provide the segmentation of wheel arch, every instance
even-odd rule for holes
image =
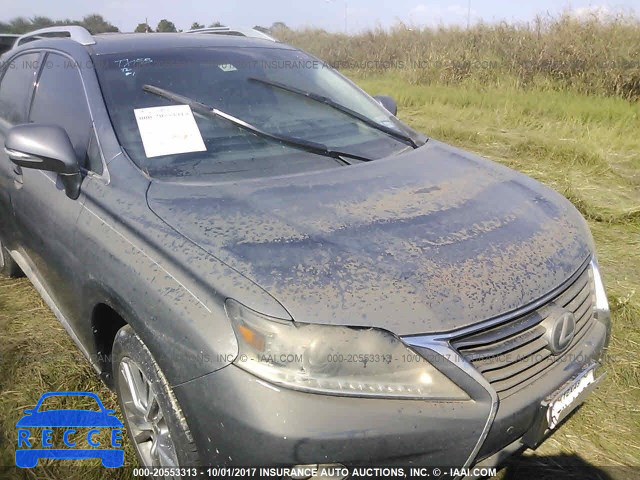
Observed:
[[[143,325],[133,308],[108,286],[92,281],[85,286],[86,297],[90,300],[86,302],[88,309],[83,318],[90,318],[91,330],[91,345],[88,349],[93,357],[89,359],[98,370],[101,378],[109,388],[113,389],[112,355],[113,345],[117,333],[123,326],[130,325],[142,338],[145,334]]]
[[[121,328],[129,324],[120,310],[115,308],[108,302],[99,302],[94,305],[91,314],[91,323],[95,353],[96,357],[94,363],[99,368],[101,377],[106,384],[113,389],[112,355],[113,343],[117,333]]]

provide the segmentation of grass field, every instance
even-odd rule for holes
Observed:
[[[494,86],[482,88],[478,83],[460,83],[454,86],[412,84],[400,75],[368,76],[360,78],[353,71],[351,77],[372,94],[385,93],[393,96],[399,101],[399,116],[415,128],[433,137],[479,153],[532,176],[561,192],[575,204],[589,221],[595,240],[613,314],[614,331],[607,363],[609,374],[606,382],[566,424],[536,452],[530,461],[546,465],[547,475],[537,472],[527,478],[581,478],[570,466],[583,463],[595,466],[637,466],[640,471],[640,104],[613,97],[586,96],[576,93]],[[51,313],[25,279],[0,281],[0,465],[12,465],[16,437],[15,423],[24,409],[33,406],[42,392],[52,390],[89,390],[97,392],[110,409],[116,406],[114,395],[102,386]],[[24,474],[26,478],[74,478],[70,471],[52,467],[35,473]],[[124,473],[98,470],[82,473],[83,478],[120,478]],[[630,472],[609,473],[611,479],[627,479]],[[525,476],[507,472],[503,478],[521,478]]]
[[[594,15],[578,19],[568,11],[558,15],[542,14],[527,22],[479,22],[467,28],[454,25],[434,27],[422,27],[399,22],[390,28],[373,28],[350,35],[328,33],[323,30],[310,28],[299,30],[281,28],[271,32],[279,39],[308,51],[339,69],[354,69],[358,74],[391,73],[413,85],[461,85],[469,81],[482,85],[514,85],[522,88],[549,87],[560,91],[569,90],[590,94],[602,94],[630,99],[640,99],[640,16],[631,12],[621,13],[605,18]]]

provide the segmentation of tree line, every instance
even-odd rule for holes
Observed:
[[[94,34],[110,32],[120,32],[119,28],[107,21],[101,14],[92,14],[84,16],[81,20],[66,19],[60,20],[55,20],[45,16],[35,16],[31,18],[19,17],[12,19],[7,22],[0,21],[0,33],[5,33],[22,34],[39,29],[53,26],[78,25],[85,27],[90,33]],[[158,23],[155,29],[145,22],[138,24],[134,31],[139,33],[164,32],[178,32],[183,30],[178,30],[173,22],[167,19],[162,19]],[[270,33],[275,30],[289,28],[282,22],[275,22],[269,27],[257,26],[253,27],[265,33]],[[193,22],[190,29],[194,29],[205,28],[205,25],[198,22]],[[223,27],[224,25],[218,21],[214,21],[207,27]]]
[[[42,16],[35,16],[31,18],[19,17],[13,19],[7,22],[0,21],[0,33],[5,33],[22,34],[39,29],[53,26],[78,25],[83,26],[93,34],[109,32],[119,32],[118,28],[103,18],[103,16],[98,14],[85,15],[81,20],[66,19],[60,20],[54,20],[48,17]]]
[[[140,33],[148,33],[157,32],[161,33],[170,32],[176,32],[183,31],[177,29],[174,23],[166,19],[159,20],[159,22],[155,30],[151,26],[146,23],[139,23],[133,32]],[[205,28],[205,25],[201,24],[198,22],[193,22],[190,28],[192,30],[196,29]],[[223,27],[224,25],[217,20],[209,25],[209,27]]]

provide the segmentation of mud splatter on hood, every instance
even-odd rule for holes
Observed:
[[[592,239],[583,219],[565,198],[526,176],[489,161],[432,140],[424,147],[398,156],[361,165],[292,176],[201,186],[154,182],[147,195],[150,208],[183,235],[260,285],[282,303],[296,321],[383,327],[401,336],[456,329],[505,313],[536,300],[564,282],[592,253]]]

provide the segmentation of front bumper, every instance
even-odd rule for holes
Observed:
[[[472,400],[463,402],[434,402],[417,400],[373,399],[310,394],[277,387],[261,380],[233,365],[173,388],[184,412],[204,463],[210,465],[262,466],[320,464],[364,465],[469,466],[477,463],[488,464],[494,459],[501,463],[505,454],[527,448],[523,440],[534,427],[541,401],[589,363],[599,360],[608,340],[610,326],[607,320],[594,322],[587,335],[569,353],[571,358],[557,363],[540,378],[518,393],[500,402],[494,392],[468,370],[470,366],[442,359],[436,366],[465,390]],[[550,432],[542,432],[539,441]]]
[[[500,401],[498,407],[497,412],[487,436],[476,458],[476,463],[498,454],[504,448],[516,442],[524,447],[535,448],[552,432],[547,429],[535,430],[541,428],[537,421],[541,403],[552,393],[587,365],[593,363],[599,363],[609,340],[610,324],[608,318],[603,321],[594,321],[589,331],[577,346],[570,350],[551,368],[541,377],[514,395]],[[598,376],[602,369],[598,369]]]
[[[473,401],[451,402],[344,397],[305,393],[273,386],[233,365],[216,372],[174,388],[205,463],[212,465],[271,466],[281,465],[338,464],[349,466],[378,464],[391,465],[395,464],[436,465],[465,464],[485,426],[491,407],[491,397],[464,373],[458,370],[457,383],[466,384]],[[448,368],[457,370],[451,363]]]

